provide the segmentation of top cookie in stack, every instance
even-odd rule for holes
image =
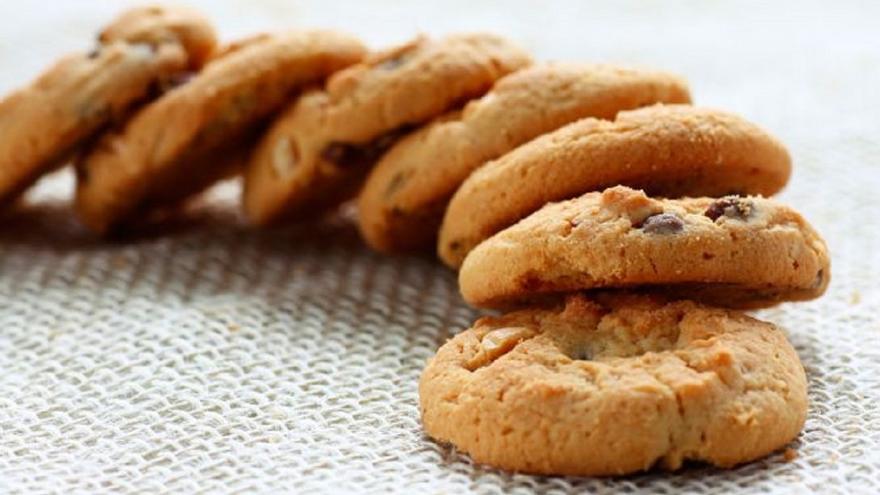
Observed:
[[[651,199],[642,192],[619,186],[571,200],[550,204],[509,228],[489,238],[469,254],[459,274],[462,293],[467,302],[484,307],[505,307],[551,294],[598,288],[641,288],[727,307],[751,308],[768,306],[779,302],[813,299],[823,294],[829,282],[829,258],[823,240],[795,210],[759,196],[728,196],[721,198]]]

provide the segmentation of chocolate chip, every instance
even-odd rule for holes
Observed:
[[[333,142],[326,146],[321,154],[322,158],[340,167],[365,167],[371,165],[404,134],[410,131],[412,126],[406,125],[379,136],[368,143],[358,144],[339,142]]]
[[[526,292],[539,292],[547,284],[537,276],[533,274],[529,274],[519,279],[519,286]]]
[[[349,163],[353,161],[363,154],[361,148],[350,144],[339,142],[332,142],[325,147],[321,154],[322,158],[339,166]]]
[[[399,138],[401,133],[396,132],[392,131],[383,135],[376,139],[371,143],[371,147],[375,150],[379,151],[383,151],[387,149]]]
[[[745,220],[750,216],[754,206],[750,200],[737,196],[728,196],[718,199],[711,204],[703,214],[714,221],[722,216],[733,219],[741,220]]]
[[[87,53],[87,58],[91,60],[97,59],[100,55],[101,51],[101,46],[97,46]]]
[[[572,352],[570,358],[574,360],[583,361],[588,361],[593,359],[592,355],[587,348],[579,348]]]
[[[163,79],[153,81],[149,88],[147,95],[149,100],[154,100],[168,92],[178,87],[185,85],[196,76],[196,72],[188,71],[187,72],[177,73]]]
[[[651,216],[645,219],[639,227],[645,232],[651,234],[673,234],[682,231],[684,227],[684,223],[681,218],[673,214],[667,213],[659,213]]]
[[[188,83],[196,76],[196,72],[190,71],[185,72],[177,73],[168,78],[164,83],[162,87],[164,91],[168,91],[175,88],[182,86]]]

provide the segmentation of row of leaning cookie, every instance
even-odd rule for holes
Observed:
[[[245,171],[244,205],[249,217],[259,224],[328,210],[355,193],[358,181],[348,176],[364,172],[399,135],[483,93],[500,77],[532,62],[526,53],[500,37],[487,34],[462,34],[434,40],[423,37],[384,51],[369,53],[356,38],[324,29],[256,36],[219,47],[211,25],[198,13],[186,9],[154,6],[127,10],[100,33],[95,51],[67,56],[31,83],[0,101],[0,129],[7,131],[0,143],[0,199],[8,206],[42,175],[72,161],[77,171],[76,210],[83,223],[99,233],[111,233],[128,225],[164,217],[220,179]]]
[[[485,34],[459,35],[436,40],[421,37],[409,43],[370,55],[356,39],[330,31],[311,31],[259,36],[218,48],[213,30],[201,15],[185,9],[150,7],[127,11],[101,33],[96,51],[64,58],[32,84],[0,102],[0,127],[11,130],[0,144],[3,170],[0,196],[8,204],[40,176],[73,158],[78,174],[76,209],[84,223],[102,234],[161,212],[174,211],[183,201],[245,166],[244,209],[254,223],[262,225],[328,210],[355,195],[375,162],[381,160],[361,196],[362,230],[370,244],[388,251],[390,246],[417,247],[425,243],[425,233],[435,230],[449,195],[478,165],[546,132],[584,117],[611,118],[620,111],[657,103],[688,103],[688,89],[682,80],[666,73],[581,64],[533,64],[527,53],[500,37]],[[367,225],[378,225],[376,216],[393,219],[393,237]],[[407,210],[407,197],[419,198],[420,204]],[[380,202],[369,200],[382,188]]]
[[[99,233],[108,233],[125,225],[169,211],[215,182],[237,172],[268,120],[308,85],[321,84],[329,74],[363,60],[367,50],[353,36],[325,30],[305,30],[274,35],[259,35],[220,47],[213,27],[200,13],[185,8],[152,6],[126,10],[101,31],[93,51],[68,55],[49,68],[32,83],[0,100],[0,202],[5,207],[16,201],[42,175],[73,161],[77,171],[76,209],[82,222]]]

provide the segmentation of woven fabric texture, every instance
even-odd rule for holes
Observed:
[[[876,493],[880,488],[880,285],[880,168],[880,37],[875,33],[880,4],[840,2],[587,2],[459,1],[429,3],[228,0],[193,2],[212,16],[226,39],[263,29],[305,26],[338,27],[358,34],[375,47],[414,35],[484,28],[515,38],[542,59],[600,61],[661,67],[688,77],[697,103],[736,111],[778,134],[790,147],[796,165],[793,179],[780,198],[801,210],[827,239],[833,258],[831,289],[821,301],[779,306],[758,315],[785,327],[808,372],[811,404],[808,420],[789,463],[780,454],[728,471],[692,465],[677,473],[653,473],[618,479],[582,479],[512,475],[472,464],[467,458],[424,437],[419,424],[417,382],[424,363],[447,338],[466,327],[480,313],[467,307],[458,296],[455,276],[430,257],[382,257],[364,248],[350,222],[341,217],[316,228],[291,227],[267,232],[250,232],[235,211],[237,184],[223,184],[185,221],[125,242],[103,243],[80,229],[68,209],[73,179],[68,171],[46,179],[29,197],[29,206],[0,221],[0,493],[259,493],[296,492],[507,493],[640,492],[662,493],[801,492]],[[127,2],[76,1],[45,4],[0,1],[0,92],[24,83],[55,57],[70,49],[87,49],[94,32]]]

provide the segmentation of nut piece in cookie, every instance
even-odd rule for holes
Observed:
[[[669,200],[648,198],[643,192],[620,186],[597,193],[589,193],[575,199],[548,205],[483,242],[467,256],[458,278],[464,299],[479,307],[506,307],[553,294],[589,289],[638,287],[727,307],[764,307],[781,302],[812,299],[823,294],[829,282],[830,262],[824,241],[798,213],[786,206],[760,196]]]
[[[331,208],[355,195],[373,164],[399,139],[418,125],[485,93],[497,79],[530,63],[530,58],[520,48],[497,36],[486,34],[452,35],[438,40],[420,37],[409,43],[369,57],[365,61],[331,76],[324,89],[316,89],[304,95],[278,118],[261,141],[247,167],[243,197],[244,211],[254,224],[266,225],[280,220],[314,215]]]
[[[212,26],[197,11],[184,7],[170,7],[155,5],[133,8],[125,12],[98,34],[98,43],[104,45],[120,41],[128,43],[140,43],[156,46],[168,43],[180,43],[188,55],[189,67],[194,70],[201,68],[215,50],[217,36]]]
[[[239,169],[246,159],[238,156],[252,145],[268,118],[302,89],[320,82],[330,74],[359,61],[366,52],[362,44],[351,36],[331,31],[316,30],[250,38],[214,56],[201,72],[141,110],[123,126],[103,135],[77,163],[78,173],[76,207],[82,221],[96,232],[105,233],[124,223],[138,220],[138,216],[174,207],[218,180]]]
[[[493,234],[513,224],[550,202],[573,198],[585,193],[620,184],[645,190],[650,194],[669,197],[694,196],[720,196],[732,193],[772,195],[787,183],[791,169],[790,157],[784,146],[768,133],[738,116],[717,110],[681,105],[656,105],[635,110],[621,112],[614,120],[584,119],[539,137],[484,165],[466,179],[449,202],[439,234],[438,253],[447,266],[458,268],[468,252]]]
[[[687,84],[679,77],[663,72],[623,68],[607,65],[545,63],[522,69],[499,79],[486,95],[467,104],[464,108],[442,116],[401,140],[386,153],[371,172],[358,197],[358,216],[361,233],[371,247],[384,252],[398,252],[429,248],[435,244],[443,213],[454,192],[471,173],[487,161],[498,158],[519,145],[576,120],[587,117],[613,119],[618,112],[656,103],[688,103],[690,99]]]
[[[0,206],[11,203],[41,176],[62,165],[87,142],[103,129],[127,116],[133,109],[149,100],[171,80],[188,71],[199,67],[216,44],[212,26],[201,15],[187,9],[152,7],[135,9],[125,12],[103,31],[96,46],[91,52],[66,56],[56,63],[29,85],[0,100]]]
[[[623,475],[659,467],[675,470],[691,459],[726,468],[760,458],[786,446],[803,428],[807,409],[806,376],[796,353],[779,328],[737,312],[710,307],[687,301],[670,302],[645,296],[597,294],[593,299],[574,294],[558,306],[526,309],[496,317],[483,318],[442,346],[425,368],[419,384],[420,408],[424,430],[438,441],[451,443],[478,462],[517,472],[592,476]]]

